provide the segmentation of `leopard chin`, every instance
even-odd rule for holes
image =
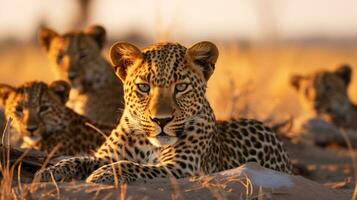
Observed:
[[[24,136],[23,139],[24,145],[29,146],[36,146],[42,139],[42,137],[40,136]]]
[[[178,140],[178,138],[176,137],[167,135],[160,134],[152,137],[148,137],[149,142],[156,147],[163,147],[175,144]]]

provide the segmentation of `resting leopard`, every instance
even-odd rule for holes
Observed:
[[[46,83],[33,81],[24,84],[16,88],[5,84],[0,84],[0,104],[4,105],[6,117],[14,119],[11,124],[15,132],[20,133],[23,142],[22,147],[27,148],[32,148],[50,153],[54,149],[57,144],[61,145],[56,153],[60,155],[77,155],[93,153],[104,142],[106,138],[91,127],[86,125],[87,123],[91,124],[104,132],[110,133],[113,127],[104,125],[97,124],[82,116],[65,106],[69,96],[70,88],[69,84],[63,81],[56,81],[48,85]]]
[[[212,173],[236,167],[249,161],[256,162],[265,167],[284,172],[291,173],[291,166],[286,151],[274,132],[258,121],[245,119],[237,121],[216,121],[215,116],[205,95],[208,81],[214,70],[219,51],[211,42],[200,42],[188,48],[176,43],[163,43],[155,44],[141,51],[134,45],[118,42],[111,48],[110,55],[116,74],[124,82],[124,91],[125,107],[121,121],[106,141],[99,149],[94,156],[84,157],[75,157],[63,160],[37,174],[42,181],[49,181],[52,174],[56,180],[84,179],[88,182],[113,184],[170,176],[178,178]]]
[[[110,65],[101,54],[101,50],[105,44],[106,37],[106,33],[104,28],[100,26],[92,26],[83,31],[75,32],[71,32],[60,35],[51,29],[45,28],[39,31],[39,41],[46,51],[52,67],[57,73],[60,79],[68,81],[71,85],[72,89],[68,106],[80,114],[84,115],[97,122],[116,125],[122,113],[123,105],[123,91],[121,82],[116,77]]]
[[[301,75],[293,75],[291,78],[291,85],[295,88],[298,93],[300,101],[304,108],[310,115],[321,118],[326,121],[340,128],[353,129],[357,129],[357,106],[353,104],[348,96],[348,87],[351,81],[352,69],[349,65],[342,65],[334,71],[319,71],[310,75],[303,76]]]

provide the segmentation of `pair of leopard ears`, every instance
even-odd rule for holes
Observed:
[[[58,97],[60,101],[64,104],[68,101],[71,88],[69,84],[65,81],[61,80],[57,81],[52,82],[49,86],[49,89]],[[8,98],[11,94],[11,93],[15,93],[17,92],[17,88],[7,84],[0,84],[0,104],[1,106],[5,106],[5,103]],[[46,83],[41,83],[44,84]]]
[[[351,66],[347,64],[344,64],[340,66],[333,72],[341,78],[347,87],[350,84],[351,80],[352,72],[352,68]],[[300,85],[301,81],[309,77],[305,76],[299,75],[292,75],[290,79],[290,83],[297,91],[300,87]]]
[[[93,25],[84,30],[82,33],[91,37],[96,43],[101,50],[104,46],[106,41],[106,32],[104,28],[104,27],[97,25]],[[51,42],[54,38],[62,36],[55,31],[47,27],[43,27],[39,30],[38,34],[38,38],[41,45],[43,47],[48,51],[50,48]]]
[[[123,42],[118,42],[113,45],[110,50],[109,56],[113,66],[115,72],[120,79],[124,81],[128,73],[129,68],[134,65],[138,62],[140,63],[143,59],[143,54],[141,50],[137,47],[129,43]],[[215,66],[219,53],[218,48],[212,43],[207,41],[203,41],[195,44],[186,50],[186,56],[194,65],[194,66],[198,67],[205,79],[208,80],[213,73]]]

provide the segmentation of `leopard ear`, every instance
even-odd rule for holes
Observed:
[[[191,59],[195,64],[199,66],[206,80],[207,81],[213,73],[215,68],[215,64],[218,58],[219,53],[218,49],[215,44],[212,43],[207,41],[203,41],[195,44],[191,47],[188,50],[188,54]]]
[[[69,97],[70,89],[71,89],[70,85],[66,82],[61,80],[57,81],[55,81],[51,83],[49,87],[60,99],[63,104],[64,104],[68,101]]]
[[[38,38],[40,43],[42,47],[44,47],[47,52],[50,48],[51,41],[56,37],[58,36],[58,33],[48,28],[44,27],[43,27],[39,30],[38,34]]]
[[[128,73],[128,69],[136,62],[142,60],[143,56],[143,55],[139,48],[129,43],[123,42],[118,42],[113,45],[110,50],[110,59],[112,63],[113,67],[114,70],[117,76],[124,82],[125,79]]]
[[[84,32],[85,33],[94,39],[94,40],[97,44],[100,49],[102,49],[104,47],[106,40],[106,32],[104,28],[104,27],[98,25],[94,25],[87,28]]]
[[[351,66],[350,66],[346,64],[342,65],[335,71],[335,75],[336,74],[341,77],[347,87],[350,83],[352,74],[352,70]]]
[[[300,75],[292,75],[290,78],[290,84],[294,89],[299,90],[300,86],[300,82],[304,77]]]
[[[15,92],[16,90],[17,89],[9,85],[5,84],[0,84],[0,104],[1,106],[5,106],[5,103],[11,92]]]

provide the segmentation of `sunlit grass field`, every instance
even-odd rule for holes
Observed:
[[[289,77],[295,73],[307,74],[317,70],[328,69],[332,70],[341,64],[348,63],[352,65],[353,69],[357,69],[357,47],[327,46],[321,47],[309,45],[290,44],[269,46],[245,45],[240,45],[236,43],[227,44],[223,45],[218,43],[220,54],[215,72],[209,81],[207,95],[218,119],[227,119],[233,117],[253,117],[262,120],[269,118],[279,119],[303,114],[295,92],[289,84]],[[44,51],[34,44],[21,46],[17,45],[15,47],[8,45],[0,47],[0,82],[17,85],[29,80],[42,80],[49,82],[56,79],[55,71],[50,68]],[[349,91],[352,101],[357,102],[357,73],[354,73]],[[107,56],[108,48],[102,53]]]

